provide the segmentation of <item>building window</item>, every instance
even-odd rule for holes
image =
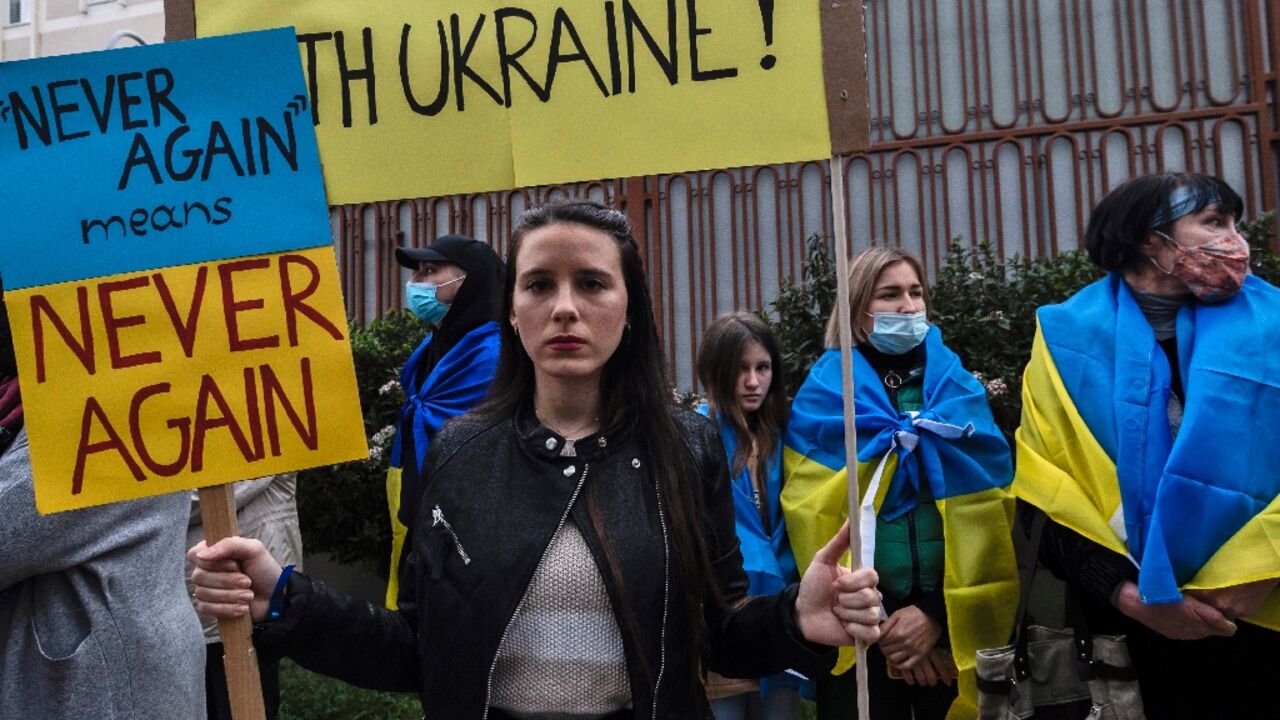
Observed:
[[[15,25],[23,22],[23,10],[24,0],[7,0],[7,12],[5,16],[5,25]]]

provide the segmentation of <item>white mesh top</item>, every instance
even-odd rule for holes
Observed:
[[[498,651],[490,701],[492,706],[523,720],[573,720],[596,718],[629,706],[631,694],[621,633],[600,572],[577,526],[568,521],[558,531],[537,568]]]

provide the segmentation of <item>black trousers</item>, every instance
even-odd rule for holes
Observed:
[[[206,645],[207,653],[205,677],[206,700],[208,720],[232,720],[230,703],[223,661],[224,648],[220,642]],[[277,717],[280,703],[279,680],[279,661],[265,661],[259,656],[259,668],[267,720],[273,720]]]
[[[1143,699],[1147,720],[1203,720],[1207,718],[1228,718],[1246,720],[1280,717],[1280,634],[1239,620],[1237,633],[1231,638],[1215,637],[1192,641],[1171,640],[1135,622],[1128,623],[1127,640]]]
[[[944,720],[957,693],[956,683],[949,686],[940,683],[933,686],[908,685],[905,681],[889,678],[887,672],[887,661],[877,645],[873,645],[867,650],[868,669],[869,707],[871,720]],[[857,717],[857,690],[855,669],[838,676],[826,675],[817,681],[817,720],[850,720]]]

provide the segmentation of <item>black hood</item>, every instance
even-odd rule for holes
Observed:
[[[490,321],[500,321],[501,298],[505,276],[505,265],[492,248],[483,242],[457,235],[445,235],[426,249],[397,249],[397,259],[403,266],[416,267],[420,253],[441,258],[462,268],[466,277],[454,298],[435,335],[429,350],[424,357],[425,367],[429,368],[471,330]],[[423,256],[421,260],[438,258]]]

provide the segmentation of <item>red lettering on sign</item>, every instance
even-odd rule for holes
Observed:
[[[86,402],[82,418],[81,432],[77,451],[76,462],[72,478],[72,495],[79,494],[82,489],[86,462],[89,455],[115,449],[136,480],[143,481],[146,477],[131,456],[124,442],[109,421],[100,404],[94,397],[90,396]],[[90,444],[89,439],[95,417],[107,434],[108,440]]]
[[[80,361],[91,376],[96,370],[94,351],[94,342],[88,309],[88,293],[85,287],[76,287],[79,314],[81,338],[77,340],[44,295],[36,294],[31,297],[33,340],[35,355],[37,382],[42,383],[46,381],[44,326],[40,315],[46,315],[67,346]]]
[[[258,368],[262,378],[266,423],[273,456],[281,456],[276,409],[276,399],[307,448],[314,451],[318,448],[318,436],[313,386],[309,358],[305,357],[301,361],[301,378],[303,399],[306,415],[305,427],[295,407],[288,399],[274,371],[268,365],[263,365]]]
[[[180,316],[174,298],[162,273],[156,273],[152,276],[164,307],[169,317],[187,358],[192,358],[198,318],[204,295],[208,272],[208,266],[200,266],[197,271],[196,284],[185,321]]]
[[[261,298],[236,301],[232,281],[233,273],[270,267],[271,262],[266,258],[255,258],[220,264],[218,268],[222,286],[223,308],[228,331],[229,347],[232,352],[277,347],[280,343],[279,337],[275,335],[256,338],[241,339],[237,317],[239,313],[263,308],[266,302]]]
[[[205,437],[209,430],[221,427],[226,427],[246,461],[252,462],[256,458],[219,388],[211,376],[206,374],[202,377],[196,404],[191,461],[191,472],[200,472],[203,468]],[[210,399],[218,406],[219,415],[213,418],[209,416]]]
[[[143,402],[152,396],[170,392],[171,387],[169,383],[158,383],[141,388],[134,396],[130,404],[129,425],[132,440],[139,458],[149,471],[161,477],[171,477],[177,475],[185,466],[188,460],[191,435],[191,418],[171,418],[166,423],[169,428],[179,430],[180,448],[178,458],[170,463],[159,463],[150,454],[141,431],[140,415]]]
[[[98,285],[97,289],[108,345],[112,369],[120,369],[160,362],[162,358],[160,351],[153,351],[121,355],[119,330],[145,324],[146,320],[144,315],[131,315],[119,318],[115,315],[112,300],[113,293],[150,286],[150,281],[145,275],[124,280],[105,282]]]
[[[297,326],[297,313],[305,315],[337,340],[342,340],[344,336],[340,330],[335,326],[319,311],[303,302],[316,292],[320,282],[319,268],[309,258],[299,255],[287,254],[280,256],[279,274],[286,317],[286,323],[290,346],[298,347]],[[290,264],[302,266],[309,272],[308,285],[298,293],[293,292],[289,269]]]
[[[256,375],[252,367],[247,367],[242,371],[245,383],[245,396],[250,437],[252,437],[255,459],[262,459],[264,455],[262,422],[260,414]]]

